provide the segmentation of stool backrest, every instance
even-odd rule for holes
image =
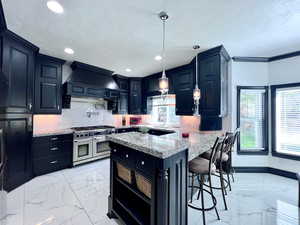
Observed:
[[[217,153],[218,151],[222,151],[222,149],[224,145],[224,139],[225,141],[224,137],[217,137],[213,146],[211,150],[211,152],[209,162],[209,170],[211,173],[212,169],[212,165],[216,163],[217,157]]]
[[[230,152],[233,145],[234,139],[235,138],[234,134],[230,132],[226,132],[225,137],[225,145],[223,149],[223,153],[228,153]]]

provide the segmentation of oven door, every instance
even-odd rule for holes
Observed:
[[[73,156],[73,162],[75,162],[88,159],[93,157],[93,148],[92,144],[93,144],[92,138],[87,138],[89,139],[76,140],[74,141]]]
[[[106,139],[105,135],[97,137],[94,137],[93,144],[93,157],[104,156],[109,155],[110,151],[109,143]]]

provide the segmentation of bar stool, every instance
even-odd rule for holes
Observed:
[[[196,158],[189,162],[189,171],[191,174],[192,183],[190,187],[191,189],[191,199],[189,204],[189,208],[190,207],[197,210],[202,211],[203,223],[205,225],[206,223],[205,216],[205,212],[214,209],[217,216],[218,220],[220,220],[219,214],[216,205],[217,205],[217,201],[215,196],[214,195],[212,187],[211,176],[213,174],[216,172],[216,164],[215,166],[216,158],[216,152],[223,147],[224,141],[223,143],[223,138],[218,137],[215,142],[213,147],[211,151],[211,156],[209,160],[199,157]],[[199,189],[197,200],[199,200],[201,194],[201,207],[198,207],[192,204],[193,200],[194,188]],[[204,201],[204,192],[208,193],[211,197],[213,204],[211,207],[205,208]],[[207,177],[209,183],[208,188],[209,186],[209,190],[204,189],[204,184],[206,176]],[[199,183],[199,187],[194,184],[194,179],[197,178]]]
[[[216,153],[216,165],[217,171],[213,175],[218,177],[220,181],[220,186],[216,187],[217,186],[212,186],[212,190],[213,189],[221,190],[224,204],[225,208],[225,210],[228,210],[226,199],[227,192],[226,190],[228,186],[230,191],[231,189],[231,185],[229,177],[229,168],[227,168],[227,167],[229,160],[229,153],[233,139],[233,134],[228,132],[227,132],[223,140],[223,143],[222,148],[219,148]],[[209,151],[199,156],[207,159],[211,157],[212,151]],[[225,179],[224,174],[225,173],[227,174],[227,178],[228,180]]]
[[[230,174],[232,178],[233,183],[235,181],[234,177],[234,173],[235,173],[234,169],[232,165],[232,154],[234,151],[234,147],[240,134],[240,129],[239,127],[235,130],[234,134],[234,138],[233,141],[231,145],[231,148],[229,154],[229,160]]]

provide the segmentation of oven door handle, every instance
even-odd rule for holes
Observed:
[[[86,139],[74,140],[74,143],[89,142],[92,141],[92,140],[93,139],[90,138]]]

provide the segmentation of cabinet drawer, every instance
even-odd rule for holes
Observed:
[[[155,171],[156,166],[156,162],[155,158],[148,155],[146,155],[140,152],[137,152],[136,156],[135,154],[135,167],[141,174],[151,176]],[[151,178],[150,176],[149,178]]]
[[[38,144],[33,145],[32,150],[33,159],[36,159],[44,157],[48,157],[57,155],[62,154],[69,154],[72,152],[73,146],[73,142],[57,142],[50,145],[42,145],[44,144],[36,145]]]
[[[60,154],[60,155],[42,158],[38,160],[34,160],[33,163],[33,170],[35,175],[40,175],[52,172],[66,168],[71,166],[71,155],[69,154]]]
[[[58,135],[48,136],[48,137],[51,143],[52,142],[56,142],[69,141],[73,141],[73,135],[71,134],[66,134],[64,135]]]

